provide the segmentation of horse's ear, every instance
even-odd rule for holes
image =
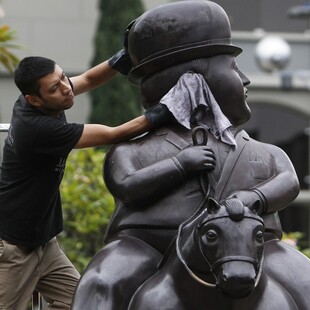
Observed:
[[[208,198],[207,202],[207,206],[206,206],[209,213],[216,213],[220,208],[220,206],[218,202],[212,198],[210,198],[212,197]]]

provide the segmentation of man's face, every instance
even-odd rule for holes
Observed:
[[[36,99],[40,105],[37,107],[44,113],[50,115],[58,115],[61,111],[66,110],[72,107],[73,103],[74,95],[68,79],[61,68],[57,65],[55,65],[55,71],[52,73],[45,76],[39,80],[40,90],[40,95],[42,96],[36,98]]]
[[[210,58],[208,62],[208,69],[203,74],[212,92],[222,111],[233,125],[239,125],[244,123],[251,117],[251,111],[246,101],[247,93],[245,86],[250,83],[249,79],[239,70],[235,61],[235,57],[230,55],[219,55]]]

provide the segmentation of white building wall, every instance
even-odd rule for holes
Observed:
[[[0,0],[0,3],[4,9],[5,15],[1,22],[7,24],[17,32],[18,38],[16,42],[24,46],[22,49],[16,51],[17,56],[21,58],[31,55],[38,55],[47,57],[56,61],[65,71],[69,76],[82,72],[88,68],[93,55],[93,41],[96,29],[98,14],[98,0],[25,0]],[[5,70],[0,70],[0,122],[5,123],[10,121],[12,106],[19,93],[14,84],[12,77],[7,74]],[[67,113],[69,120],[73,122],[86,122],[89,111],[89,98],[87,94],[76,97],[75,103],[75,107]],[[144,3],[146,10],[169,1],[157,0],[145,0]]]

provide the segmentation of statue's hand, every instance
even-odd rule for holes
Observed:
[[[263,213],[264,208],[264,204],[257,192],[254,190],[241,190],[243,191],[238,191],[229,196],[228,199],[231,198],[236,198],[240,200],[243,204],[244,206],[249,208],[254,212],[260,215]]]
[[[191,146],[184,149],[179,152],[175,157],[183,168],[184,172],[188,174],[192,172],[197,172],[205,170],[210,171],[214,169],[216,161],[215,156],[213,151],[210,147],[203,145],[194,145],[196,146]]]

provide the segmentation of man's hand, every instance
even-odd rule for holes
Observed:
[[[128,75],[132,67],[132,63],[129,55],[126,49],[122,49],[112,56],[108,61],[109,66],[115,70],[126,76]]]
[[[145,116],[148,120],[154,127],[158,127],[162,125],[171,123],[174,119],[173,115],[172,114],[169,110],[166,105],[159,103],[152,107],[147,110],[144,114]]]
[[[128,25],[124,33],[123,44],[124,48],[112,56],[108,61],[109,66],[124,75],[127,76],[132,68],[132,64],[130,56],[128,50],[128,39],[129,33],[131,28],[135,22],[135,19],[128,24]]]

